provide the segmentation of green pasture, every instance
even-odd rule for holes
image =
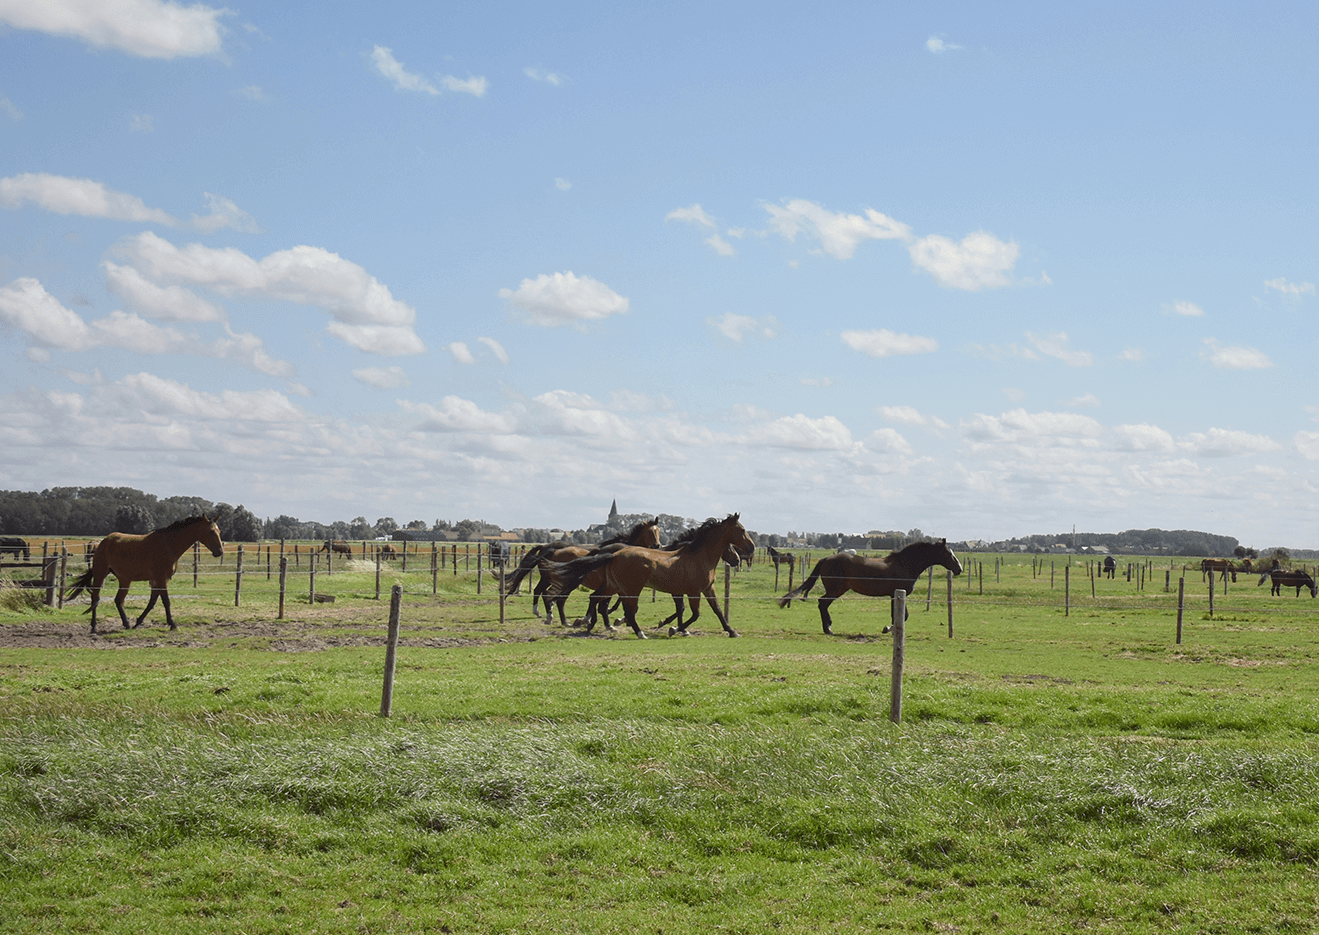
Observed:
[[[86,636],[85,602],[58,609],[0,608],[0,932],[863,932],[1308,932],[1319,909],[1319,600],[1271,595],[1244,576],[1208,608],[1208,585],[1185,559],[1121,559],[1118,579],[1091,582],[1085,562],[1060,556],[963,556],[968,574],[953,580],[953,637],[942,569],[914,589],[906,631],[903,723],[891,724],[888,601],[842,599],[833,608],[835,636],[822,635],[813,600],[776,607],[773,566],[760,563],[731,574],[733,641],[706,610],[687,640],[547,626],[531,616],[525,590],[499,614],[498,586],[460,565],[431,577],[429,559],[383,568],[377,601],[374,564],[357,558],[316,579],[333,604],[308,603],[309,570],[291,576],[281,621],[276,578],[248,564],[237,608],[233,562],[203,559],[194,591],[187,557],[171,587],[179,630],[168,632],[158,608],[140,630],[120,630],[107,594],[102,638]],[[379,718],[389,587],[404,588],[392,718]],[[673,608],[666,596],[643,596],[639,617],[649,629]],[[1186,576],[1182,644],[1176,640],[1178,577]],[[128,609],[141,612],[146,588],[137,586]]]

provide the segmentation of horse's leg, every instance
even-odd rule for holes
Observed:
[[[636,636],[640,639],[647,639],[646,635],[637,622],[636,616],[639,600],[637,596],[624,596],[622,599],[625,622],[630,625]]]
[[[818,601],[818,605],[823,631],[827,635],[832,635],[832,622],[828,607],[835,599],[823,595]]]
[[[114,599],[114,602],[119,614],[124,629],[130,629],[130,624],[124,608],[124,600],[129,589],[129,583],[121,583]]]
[[[703,592],[707,603],[721,624],[724,630],[730,638],[739,636],[737,632],[729,625],[718,603],[713,586]],[[689,601],[694,610],[693,615],[681,628],[676,631],[685,634],[688,627],[699,618],[699,595]],[[669,635],[673,635],[675,631],[671,630]]]
[[[90,610],[92,618],[91,623],[91,633],[95,634],[97,631],[97,610],[99,602],[101,589],[101,582],[96,582],[93,586],[89,588],[89,594],[91,602]]]
[[[140,627],[151,610],[155,605],[159,597],[158,589],[152,585],[150,592],[150,596],[146,607],[134,624],[133,628]]]
[[[672,623],[676,620],[679,627],[681,626],[685,610],[685,604],[683,596],[674,595],[675,612],[671,615],[660,622],[654,629],[660,629]]]
[[[166,585],[162,585],[159,589],[160,599],[165,611],[168,628],[172,631],[178,629],[172,617],[170,601]]]

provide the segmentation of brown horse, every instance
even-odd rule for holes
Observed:
[[[386,543],[381,545],[378,550],[382,559],[385,560],[393,560],[398,554],[394,547]]]
[[[955,575],[962,573],[962,565],[946,544],[946,540],[935,542],[916,542],[883,558],[871,558],[841,553],[825,557],[818,562],[806,580],[779,600],[779,607],[788,607],[793,598],[804,598],[818,580],[822,578],[825,590],[818,604],[824,634],[831,634],[832,621],[828,609],[832,602],[850,589],[866,596],[891,596],[898,588],[910,594],[915,582],[925,570],[936,564],[946,567]],[[890,627],[886,626],[882,632],[888,632]]]
[[[347,555],[351,557],[352,551],[351,547],[345,540],[326,540],[320,551],[338,553]]]
[[[1201,564],[1202,578],[1205,573],[1212,574],[1219,574],[1226,575],[1230,572],[1232,582],[1237,582],[1237,569],[1230,560],[1226,559],[1204,558]]]
[[[147,579],[151,586],[151,595],[146,607],[133,626],[138,628],[159,599],[163,604],[169,629],[177,629],[171,613],[167,584],[176,570],[179,558],[197,542],[202,542],[216,558],[223,556],[223,544],[219,530],[214,521],[203,515],[184,519],[144,535],[113,532],[101,540],[93,555],[91,568],[75,581],[66,602],[87,588],[91,598],[91,633],[97,633],[97,610],[103,581],[112,572],[120,584],[114,602],[125,629],[131,627],[122,604],[132,582]]]
[[[1319,595],[1319,587],[1309,574],[1300,570],[1290,570],[1274,569],[1266,572],[1258,584],[1262,584],[1265,578],[1271,578],[1271,595],[1280,596],[1282,587],[1295,587],[1298,598],[1302,588],[1309,589],[1313,598]]]
[[[605,540],[594,547],[575,546],[561,540],[531,549],[523,558],[507,586],[510,593],[516,593],[522,581],[533,568],[542,567],[541,579],[533,590],[532,610],[535,614],[537,599],[543,602],[546,625],[552,622],[553,605],[557,605],[562,626],[567,626],[565,608],[568,591],[549,596],[553,579],[542,569],[545,563],[560,564],[601,552],[611,552],[625,545],[659,547],[660,541],[657,519],[636,524],[631,530]],[[598,612],[609,629],[613,629],[608,620],[608,596],[599,590],[604,584],[604,575],[587,576],[580,585],[593,591],[584,619],[588,624],[588,631],[593,625]]]
[[[728,636],[737,637],[718,604],[713,585],[714,571],[730,544],[741,554],[754,549],[754,542],[740,522],[739,514],[732,514],[722,520],[709,520],[683,537],[686,541],[677,551],[625,546],[612,553],[600,553],[548,568],[557,591],[565,593],[575,587],[594,571],[603,568],[605,572],[605,592],[622,596],[625,621],[639,638],[646,638],[636,619],[639,594],[647,587],[674,595],[683,595],[696,602],[703,594]],[[686,634],[693,620],[670,629],[670,635]]]
[[[660,629],[667,625],[676,624],[676,628],[682,628],[687,602],[683,595],[673,595],[675,613],[666,618],[653,628]],[[722,559],[725,564],[738,568],[746,560],[746,556],[731,544],[726,549]],[[696,621],[700,614],[700,604],[699,595],[690,599],[692,614],[686,625],[689,626]],[[712,585],[715,571],[712,571]],[[666,551],[673,550],[671,545]]]
[[[787,552],[779,552],[771,546],[766,549],[768,556],[775,566],[776,571],[781,564],[787,564],[791,566],[795,563],[795,554]]]

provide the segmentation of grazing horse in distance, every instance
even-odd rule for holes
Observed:
[[[183,519],[144,535],[113,532],[101,540],[93,554],[91,568],[75,581],[66,602],[87,588],[91,598],[91,633],[97,633],[97,609],[102,585],[106,577],[113,572],[120,584],[114,602],[125,630],[131,627],[122,604],[132,582],[147,579],[151,586],[151,595],[146,607],[133,625],[139,628],[159,598],[163,604],[169,629],[177,629],[171,613],[167,584],[177,568],[178,559],[197,542],[202,542],[217,559],[223,556],[223,544],[219,530],[214,521],[203,515]]]
[[[639,638],[646,638],[636,619],[639,595],[646,586],[673,595],[703,595],[730,638],[738,635],[728,623],[717,601],[713,585],[714,571],[729,546],[744,554],[755,547],[754,542],[740,522],[740,514],[734,513],[722,520],[711,519],[682,537],[687,541],[676,551],[624,546],[611,553],[606,552],[584,557],[562,565],[549,566],[556,592],[566,593],[579,585],[592,572],[602,568],[605,573],[605,592],[622,596],[625,621]],[[686,634],[692,620],[670,629],[669,635]]]
[[[850,589],[867,596],[891,596],[898,588],[910,593],[916,581],[925,570],[936,564],[946,567],[955,575],[962,573],[962,565],[946,544],[946,540],[935,542],[916,542],[883,558],[870,558],[840,553],[820,559],[804,583],[779,599],[779,607],[788,607],[793,598],[804,598],[819,579],[824,583],[824,594],[817,600],[824,634],[832,634],[832,622],[828,608],[833,601]],[[890,627],[886,626],[882,632],[888,632]]]
[[[381,545],[378,550],[382,559],[385,560],[392,560],[397,556],[397,552],[392,545],[387,543]]]
[[[1237,579],[1237,569],[1230,560],[1226,559],[1204,558],[1201,563],[1202,577],[1205,573],[1214,574],[1231,574],[1231,580],[1235,583]]]
[[[771,546],[767,546],[766,550],[770,560],[774,563],[776,570],[782,564],[794,565],[795,561],[795,554],[787,552],[780,552]]]
[[[1264,576],[1272,579],[1271,595],[1280,595],[1282,587],[1295,587],[1298,598],[1302,588],[1309,589],[1313,598],[1319,595],[1319,587],[1311,576],[1303,571],[1294,570],[1270,569]],[[1262,577],[1259,584],[1262,584],[1264,579]]]
[[[7,552],[12,553],[15,560],[30,561],[30,548],[27,542],[21,538],[15,537],[0,537],[0,556]]]
[[[1115,574],[1117,565],[1115,558],[1111,555],[1107,555],[1102,563],[1103,574],[1111,579],[1115,578]]]
[[[344,554],[351,557],[352,552],[351,547],[345,540],[326,540],[320,551]]]

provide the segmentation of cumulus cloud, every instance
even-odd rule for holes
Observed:
[[[554,180],[555,188],[561,191],[569,191],[572,187],[572,182],[566,179],[557,176]]]
[[[778,418],[769,422],[754,426],[741,437],[745,443],[773,447],[815,451],[830,450],[845,450],[853,448],[853,440],[850,432],[844,424],[834,416],[812,418],[802,414]]]
[[[884,329],[872,330],[845,330],[840,335],[842,342],[854,350],[862,352],[874,358],[881,358],[889,356],[910,355],[935,352],[938,347],[937,341],[933,338],[897,333]]]
[[[0,179],[0,206],[16,209],[29,202],[54,213],[139,222],[149,222],[172,226],[178,222],[166,212],[148,207],[137,197],[106,188],[102,183],[87,179],[72,178],[41,173],[26,173]]]
[[[1068,400],[1066,404],[1068,408],[1085,408],[1098,407],[1102,404],[1099,398],[1092,393],[1086,393]]]
[[[1204,315],[1204,310],[1199,306],[1189,301],[1179,300],[1165,306],[1166,310],[1173,314],[1186,317],[1200,317]]]
[[[222,295],[262,296],[323,308],[334,317],[326,329],[336,337],[361,350],[372,353],[396,355],[419,353],[426,348],[413,329],[416,310],[394,298],[388,288],[358,265],[322,248],[303,245],[271,254],[258,261],[233,248],[210,248],[196,243],[179,248],[151,232],[144,232],[123,245],[123,252],[144,275],[155,282],[174,282],[210,288]]]
[[[410,91],[437,96],[441,94],[441,89],[461,93],[468,93],[478,97],[483,96],[487,89],[487,80],[483,77],[472,77],[461,79],[447,75],[438,76],[439,87],[420,75],[409,71],[394,57],[390,49],[376,44],[371,54],[371,58],[378,72],[392,83],[396,90]]]
[[[400,400],[399,404],[404,410],[420,419],[416,427],[421,431],[458,432],[473,432],[487,434],[509,434],[517,429],[517,418],[509,413],[496,413],[481,409],[476,403],[453,395],[446,396],[436,405]]]
[[[262,233],[252,215],[240,208],[230,199],[205,191],[204,196],[210,213],[205,216],[194,215],[192,221],[193,226],[203,231],[210,233],[223,228],[228,228],[247,233]]]
[[[477,341],[487,347],[502,364],[507,364],[509,361],[509,357],[502,344],[493,338],[489,337],[478,337]]]
[[[560,74],[533,67],[527,67],[522,70],[526,76],[532,80],[558,86],[564,82],[564,77]]]
[[[135,309],[150,318],[184,322],[223,321],[226,317],[223,308],[180,286],[163,287],[146,279],[137,269],[107,261],[102,264],[108,288]]]
[[[1266,290],[1275,290],[1286,296],[1297,297],[1304,295],[1316,295],[1316,288],[1314,284],[1309,282],[1293,283],[1283,277],[1265,281]]]
[[[897,430],[890,428],[883,428],[875,431],[867,438],[865,444],[867,448],[873,451],[903,455],[910,455],[914,453],[911,445]]]
[[[238,420],[273,423],[297,422],[308,418],[307,412],[278,391],[270,390],[239,391],[225,390],[215,394],[194,390],[186,384],[141,372],[124,377],[113,385],[114,391],[131,405],[151,415],[202,420]]]
[[[1061,360],[1069,366],[1075,367],[1090,366],[1094,363],[1093,356],[1090,352],[1071,350],[1068,346],[1069,340],[1066,334],[1061,332],[1052,335],[1036,336],[1028,332],[1027,337],[1035,348],[1042,354]]]
[[[1036,412],[1032,413],[1020,408],[1004,413],[997,417],[980,414],[962,422],[961,426],[968,437],[976,441],[991,442],[1060,444],[1070,446],[1095,442],[1102,433],[1102,427],[1095,419],[1075,413]]]
[[[964,47],[959,45],[950,43],[936,36],[931,36],[925,43],[927,50],[934,54],[941,54],[949,51],[960,50]]]
[[[543,274],[534,279],[524,279],[517,290],[505,288],[499,290],[498,295],[524,311],[531,323],[548,327],[605,319],[613,315],[626,313],[629,309],[629,300],[615,292],[604,284],[589,277],[578,277],[570,271],[551,274]]]
[[[1006,286],[1012,284],[1010,275],[1019,256],[1019,248],[1015,242],[1003,242],[986,231],[977,231],[956,242],[940,235],[931,235],[917,240],[908,247],[913,264],[931,274],[938,283],[946,287],[969,291]]]
[[[1147,423],[1117,425],[1112,431],[1118,448],[1129,451],[1146,451],[1171,452],[1175,450],[1175,444],[1172,434],[1158,427]]]
[[[761,319],[730,312],[719,318],[707,317],[706,322],[722,335],[737,343],[741,343],[749,337],[772,339],[777,336],[777,319],[773,316],[766,316]]]
[[[1207,433],[1191,433],[1178,441],[1178,447],[1192,454],[1207,457],[1227,457],[1245,454],[1258,454],[1280,450],[1282,446],[1268,436],[1249,433],[1237,430],[1211,428]]]
[[[76,0],[0,0],[0,21],[13,27],[79,39],[95,46],[110,48],[141,57],[165,59],[221,54],[224,30],[218,19],[233,12],[222,8],[210,8],[200,4],[186,6],[161,0],[115,0],[111,2],[88,2]]]
[[[927,421],[926,417],[913,407],[909,406],[882,406],[877,408],[877,412],[888,421],[911,425],[924,425]]]
[[[1219,368],[1248,370],[1253,369],[1266,369],[1273,366],[1273,362],[1261,351],[1252,347],[1223,345],[1215,339],[1207,337],[1204,341],[1205,348],[1202,354],[1214,366]]]
[[[473,365],[476,361],[467,344],[463,342],[453,342],[446,346],[456,363],[467,365]]]
[[[362,383],[374,389],[383,390],[390,390],[397,389],[410,385],[410,379],[401,367],[396,366],[388,367],[374,367],[355,369],[351,371],[353,376]]]
[[[805,199],[795,199],[782,206],[769,204],[763,205],[770,216],[769,228],[790,242],[795,242],[798,235],[803,234],[818,239],[824,252],[838,259],[851,259],[857,246],[864,240],[908,240],[911,235],[910,227],[872,209],[867,209],[864,216],[830,211]]]
[[[723,239],[716,229],[715,219],[704,210],[698,202],[687,208],[674,209],[665,216],[665,221],[676,220],[693,223],[713,231],[704,241],[721,256],[731,256],[736,255],[736,250],[733,246]]]

